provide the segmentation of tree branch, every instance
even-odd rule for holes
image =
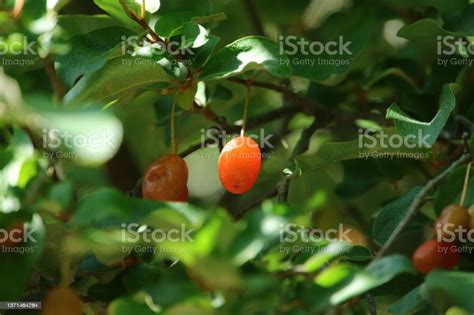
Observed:
[[[321,118],[328,120],[327,113],[321,110],[316,110],[319,106],[315,103],[303,97],[283,86],[271,83],[259,81],[248,80],[232,77],[227,79],[228,81],[243,85],[248,86],[258,87],[275,91],[284,95],[287,99],[291,100],[302,107],[309,112],[313,112]]]
[[[241,0],[241,2],[247,13],[252,23],[257,35],[265,36],[264,27],[263,29],[263,24],[257,11],[252,2],[252,0]]]
[[[142,17],[138,15],[134,12],[130,10],[125,1],[126,0],[119,0],[120,3],[127,15],[141,26],[149,33],[155,43],[159,43],[163,45],[164,49],[165,48],[167,47],[167,43],[157,35],[155,31],[151,28],[145,18]]]
[[[308,128],[304,129],[299,140],[291,154],[288,164],[287,169],[293,164],[296,157],[304,153],[309,149],[310,139],[317,129],[320,123],[316,118],[314,121]],[[278,196],[278,200],[283,203],[287,202],[288,195],[289,189],[289,183],[294,177],[293,175],[287,176],[283,174],[281,179],[277,186]]]
[[[55,70],[53,62],[49,60],[49,58],[48,57],[46,61],[45,59],[45,71],[51,81],[55,96],[56,95],[57,100],[62,100],[66,93],[66,90],[58,76],[56,70]]]
[[[376,261],[386,254],[393,245],[396,240],[403,231],[415,216],[417,212],[425,202],[428,193],[436,187],[445,177],[451,173],[451,171],[460,165],[472,159],[471,158],[470,154],[464,154],[441,173],[428,182],[418,194],[415,198],[402,221],[398,225],[380,251],[377,253],[372,262]]]

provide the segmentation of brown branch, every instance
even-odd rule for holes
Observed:
[[[317,109],[319,105],[293,92],[287,88],[283,86],[271,83],[259,81],[244,80],[239,78],[232,77],[227,79],[228,81],[243,85],[248,86],[258,87],[274,91],[282,94],[288,99],[303,107],[306,111],[310,112],[314,112],[319,117],[323,116],[325,120],[328,118],[326,112]]]
[[[263,24],[254,5],[251,0],[241,0],[241,2],[248,15],[253,26],[258,36],[259,35],[264,36],[265,34],[263,26]]]
[[[317,130],[321,123],[316,118],[313,123],[308,127],[304,129],[299,140],[294,149],[289,159],[287,169],[294,162],[296,157],[306,152],[309,148],[310,140],[312,136]],[[294,175],[287,176],[286,174],[282,174],[282,178],[277,185],[278,195],[278,200],[283,203],[286,203],[288,198],[289,186],[290,181],[294,178]]]
[[[14,20],[18,20],[20,17],[23,11],[24,6],[25,2],[24,0],[15,0],[15,4],[13,9],[11,13],[12,16]]]
[[[146,30],[152,38],[155,43],[161,43],[166,50],[167,44],[163,39],[162,40],[159,36],[149,25],[145,18],[142,17],[136,14],[135,12],[131,11],[125,2],[125,0],[119,0],[120,3],[126,13],[129,17],[130,18],[136,22]]]
[[[293,116],[298,113],[302,111],[302,107],[295,105],[288,106],[284,106],[277,109],[248,119],[247,122],[247,128],[250,129],[273,122],[280,119]],[[202,115],[207,119],[217,124],[220,128],[228,133],[233,134],[239,133],[241,129],[241,125],[232,125],[228,123],[225,117],[215,114],[211,109],[194,104],[193,111],[194,113],[198,113]]]
[[[58,100],[62,100],[66,93],[66,90],[57,74],[57,73],[54,67],[54,63],[48,59],[46,59],[45,64],[45,71],[49,78],[51,82],[55,95]]]

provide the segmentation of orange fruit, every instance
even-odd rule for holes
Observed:
[[[251,138],[242,136],[233,139],[225,145],[220,155],[218,163],[218,168],[220,180],[225,189],[230,192],[236,194],[242,194],[250,190],[257,180],[261,166],[261,153],[257,143]]]
[[[170,154],[162,157],[152,164],[145,173],[142,185],[142,194],[144,198],[153,200],[164,201],[180,201],[185,191],[187,191],[188,169],[184,160],[176,154]]]
[[[42,315],[82,315],[82,303],[80,298],[78,294],[73,290],[69,288],[63,287],[55,288],[48,292],[42,304]]]
[[[421,273],[425,274],[430,272],[435,269],[451,269],[455,267],[458,263],[460,259],[460,255],[458,251],[457,252],[454,243],[443,242],[439,242],[435,240],[430,240],[420,245],[416,250],[413,255],[412,260],[413,264],[417,270]]]

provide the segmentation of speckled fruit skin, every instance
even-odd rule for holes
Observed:
[[[68,288],[62,287],[58,287],[48,292],[42,304],[42,315],[82,315],[82,303],[77,293],[73,290]]]
[[[162,157],[152,164],[145,173],[142,185],[142,194],[144,198],[159,201],[180,201],[187,190],[188,170],[186,163],[182,158],[174,154],[170,154]]]
[[[461,206],[453,204],[448,206],[444,208],[436,222],[435,228],[438,241],[439,240],[445,240],[444,237],[450,237],[449,233],[446,232],[446,230],[453,232],[457,229],[460,228],[468,229],[470,224],[471,219],[467,209]]]
[[[234,194],[242,194],[250,190],[257,180],[261,166],[261,153],[257,143],[252,139],[248,137],[236,137],[226,144],[219,157],[218,166],[220,181],[226,190]]]
[[[434,240],[430,240],[420,245],[416,250],[413,255],[412,262],[416,269],[421,273],[425,274],[430,272],[435,269],[451,269],[455,267],[458,263],[460,259],[460,254],[455,249],[454,243],[440,242]]]

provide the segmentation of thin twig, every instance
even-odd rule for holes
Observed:
[[[298,142],[293,150],[289,160],[288,165],[292,164],[297,156],[303,154],[309,149],[310,139],[316,131],[321,123],[315,119],[313,123],[308,127],[304,129]],[[287,201],[289,189],[289,183],[293,176],[287,176],[283,173],[281,181],[277,184],[278,196],[278,200],[283,203],[286,203]]]
[[[375,301],[372,295],[368,293],[364,296],[366,296],[366,298],[369,308],[370,315],[377,315],[377,311]]]
[[[147,21],[142,17],[138,16],[135,12],[131,11],[124,0],[119,0],[119,1],[125,12],[129,17],[130,18],[136,22],[149,33],[155,43],[159,43],[163,45],[164,48],[168,47],[167,46],[166,42],[162,39],[159,36],[149,25]]]
[[[241,137],[244,137],[247,126],[248,107],[249,100],[250,94],[250,86],[247,86],[246,91],[245,101],[244,106],[244,110],[242,122]]]
[[[327,114],[320,110],[318,111],[317,109],[319,105],[303,97],[283,86],[267,82],[257,81],[244,80],[239,78],[232,77],[227,79],[228,81],[247,86],[250,85],[253,87],[258,87],[274,91],[283,94],[287,99],[291,100],[296,103],[303,107],[307,112],[313,112],[319,116],[319,118],[324,117],[325,121],[327,118]]]
[[[420,207],[424,204],[427,194],[435,188],[445,177],[451,173],[453,169],[466,162],[470,160],[471,158],[470,154],[463,154],[459,159],[455,161],[447,168],[441,173],[428,182],[421,190],[415,198],[402,221],[398,225],[384,245],[374,258],[372,262],[376,261],[386,254],[389,249],[391,248],[398,237],[403,231],[415,216]]]
[[[22,13],[25,3],[25,1],[23,0],[15,0],[15,4],[13,9],[11,13],[12,17],[16,20],[18,20],[20,17]]]
[[[55,95],[58,100],[62,100],[66,93],[66,90],[58,76],[56,70],[55,70],[53,62],[48,59],[47,59],[45,63],[45,71],[49,78],[51,82],[54,92]]]
[[[171,140],[171,149],[173,154],[176,154],[177,146],[176,147],[175,132],[175,115],[177,99],[177,94],[176,94],[173,99],[172,107],[171,112],[171,116],[170,120],[171,120],[170,124]]]
[[[463,207],[464,205],[465,200],[466,196],[467,190],[468,185],[469,177],[471,166],[472,163],[469,163],[467,167],[467,169],[465,175],[463,187],[462,193],[460,201],[460,206]]]
[[[253,25],[257,35],[259,35],[264,36],[265,34],[263,26],[263,24],[257,11],[252,2],[252,0],[241,0],[241,2],[245,9]]]

